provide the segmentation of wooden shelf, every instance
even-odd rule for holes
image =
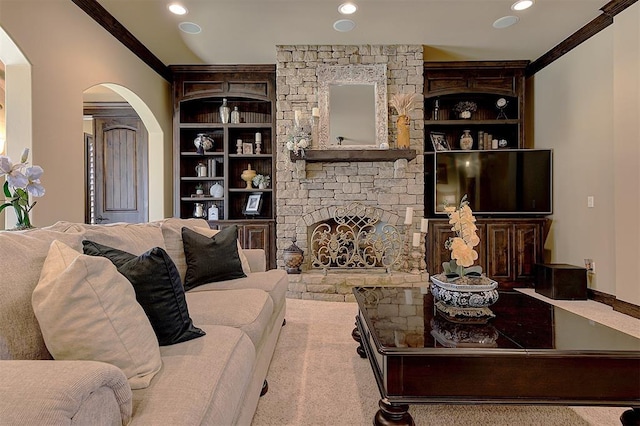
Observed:
[[[458,120],[425,120],[425,125],[485,125],[508,125],[513,124],[518,125],[520,120],[516,119],[502,119],[488,120],[460,119]]]
[[[305,150],[304,156],[298,155],[290,151],[290,157],[292,161],[304,160],[308,162],[369,162],[392,161],[403,159],[411,160],[415,158],[417,154],[415,149],[392,149],[384,150],[342,149],[334,150],[329,149],[325,150]]]

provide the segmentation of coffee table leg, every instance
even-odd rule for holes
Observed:
[[[385,398],[379,400],[379,409],[374,418],[373,424],[376,426],[415,426],[414,420],[408,412],[409,406],[406,404],[392,404]]]
[[[635,426],[640,425],[640,407],[635,407],[625,411],[620,417],[621,424],[624,426]]]
[[[361,336],[356,323],[356,326],[352,332],[352,337],[359,345],[357,349],[356,350],[358,354],[361,358],[366,358],[366,353],[363,346]]]

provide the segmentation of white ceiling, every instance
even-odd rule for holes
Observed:
[[[336,20],[345,18],[336,11],[342,0],[177,0],[189,10],[188,15],[176,16],[167,11],[168,0],[97,0],[101,5],[119,21],[166,65],[179,64],[255,64],[276,62],[275,45],[333,44],[425,44],[425,60],[535,60],[600,14],[607,0],[537,0],[532,8],[519,12],[511,11],[512,0],[355,0],[359,10],[349,17],[357,24],[353,31],[345,33],[335,31],[332,26]],[[504,29],[494,29],[491,23],[507,14],[520,17],[519,23]],[[185,34],[178,29],[178,24],[184,21],[194,22],[203,28],[202,33],[195,35]]]

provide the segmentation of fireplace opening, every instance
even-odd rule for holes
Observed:
[[[384,214],[383,210],[373,206],[367,206],[356,202],[348,205],[337,207],[334,216],[308,227],[308,238],[311,257],[311,268],[336,271],[345,270],[352,272],[360,270],[369,272],[375,270],[387,272],[400,267],[403,244],[402,236],[394,225],[381,221]]]

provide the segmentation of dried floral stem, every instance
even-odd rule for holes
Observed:
[[[411,94],[403,93],[399,93],[391,96],[389,104],[397,111],[399,115],[408,115],[409,112],[417,107],[419,103],[420,97],[415,93]]]

